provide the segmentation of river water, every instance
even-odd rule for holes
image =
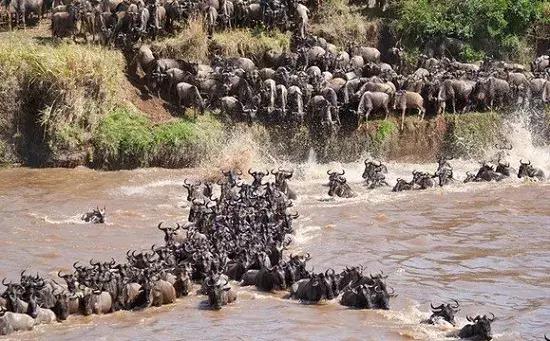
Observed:
[[[451,340],[445,335],[453,330],[447,327],[419,325],[418,321],[429,316],[429,305],[456,299],[462,303],[457,324],[464,325],[466,315],[494,313],[498,318],[493,324],[494,340],[542,340],[544,333],[550,333],[550,183],[522,182],[515,177],[498,184],[454,184],[448,187],[410,193],[393,193],[387,188],[370,191],[361,185],[362,163],[319,165],[312,159],[302,164],[286,165],[296,170],[291,184],[300,195],[293,208],[300,213],[291,252],[311,252],[311,264],[317,271],[332,267],[338,271],[347,265],[363,265],[371,272],[383,271],[399,296],[391,301],[391,311],[365,311],[348,309],[333,301],[317,305],[305,305],[283,298],[284,293],[274,294],[261,293],[252,288],[238,289],[238,302],[219,311],[202,309],[203,296],[190,295],[173,305],[136,312],[125,312],[89,317],[73,316],[61,324],[37,327],[34,331],[12,335],[12,339],[70,340],[74,339],[103,340],[260,339],[401,340]],[[185,219],[188,209],[182,184],[185,178],[197,178],[214,171],[206,168],[179,170],[154,169],[112,172],[102,172],[85,169],[0,169],[0,221],[1,241],[0,278],[17,279],[21,270],[39,271],[55,278],[58,270],[70,270],[73,261],[106,260],[112,257],[123,262],[125,250],[147,248],[154,243],[162,243],[162,235],[156,228],[158,222],[174,223]],[[327,196],[326,170],[347,169],[348,181],[359,196],[352,199],[332,199]],[[509,158],[516,167],[520,158],[529,158],[548,171],[550,167],[550,148],[536,148],[518,143]],[[435,171],[435,164],[414,164],[388,163],[388,179],[392,185],[397,177],[409,179],[412,169]],[[79,214],[97,205],[107,207],[108,223],[104,225],[90,225],[79,222]],[[472,161],[452,160],[456,175],[462,179],[466,171],[473,171],[480,165]],[[264,168],[274,165],[251,158],[249,164]]]

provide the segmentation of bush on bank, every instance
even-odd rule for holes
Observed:
[[[361,14],[362,8],[348,4],[348,0],[328,0],[323,2],[321,9],[318,13],[314,15],[311,25],[311,30],[313,34],[323,37],[341,49],[347,49],[351,43],[367,46],[377,46],[379,33],[379,20],[370,20]]]
[[[93,166],[105,169],[135,168],[139,167],[158,166],[171,168],[178,167],[188,167],[196,165],[206,156],[210,156],[210,152],[220,146],[223,135],[222,125],[209,114],[199,116],[195,122],[183,119],[179,119],[155,125],[144,115],[132,109],[119,107],[104,117],[99,124],[93,140],[94,150],[93,160],[91,162]]]
[[[2,130],[0,134],[10,152],[18,154],[29,164],[44,164],[48,159],[67,158],[66,152],[70,150],[73,155],[82,155],[98,122],[99,118],[112,108],[117,97],[119,87],[123,80],[124,59],[119,52],[99,47],[83,46],[66,43],[38,42],[21,34],[4,34],[0,42],[0,112],[2,119]],[[63,161],[71,164],[71,159]]]

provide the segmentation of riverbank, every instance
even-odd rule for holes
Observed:
[[[388,122],[374,120],[356,130],[340,131],[337,137],[327,140],[313,137],[306,127],[224,124],[216,112],[209,112],[194,119],[194,112],[185,112],[160,98],[150,97],[137,80],[132,61],[119,50],[52,40],[44,24],[36,29],[0,34],[0,77],[4,80],[0,85],[0,163],[6,165],[19,164],[34,167],[73,167],[81,165],[97,169],[127,169],[152,166],[170,168],[193,167],[205,162],[218,162],[222,160],[231,165],[251,150],[270,157],[298,162],[306,160],[313,150],[319,161],[356,161],[368,154],[390,160],[422,162],[433,160],[441,154],[473,157],[481,155],[483,150],[501,140],[507,133],[503,122],[513,114],[490,112],[430,117],[420,122],[416,116],[407,117],[403,131],[398,130],[398,117],[394,114]],[[173,57],[193,56],[195,60],[205,62],[215,52],[227,57],[243,55],[259,60],[266,50],[288,50],[289,35],[249,30],[240,30],[218,34],[206,45],[194,44],[193,39],[203,33],[200,22],[193,22],[176,37],[166,39],[152,45],[157,54]],[[537,126],[537,134],[548,139],[550,111],[549,107],[527,113],[531,118],[529,125]],[[235,47],[229,42],[239,40]],[[204,36],[199,41],[207,42]]]

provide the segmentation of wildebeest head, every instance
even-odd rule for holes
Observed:
[[[185,179],[184,182],[183,187],[187,189],[188,193],[187,200],[191,202],[195,199],[199,199],[203,197],[203,195],[200,191],[201,182],[195,183],[196,184],[190,183],[189,184],[187,179]]]
[[[55,314],[58,320],[59,321],[63,321],[67,319],[70,313],[69,308],[69,306],[71,299],[76,299],[71,295],[70,295],[65,292],[62,292],[55,295],[56,300],[54,306],[52,310]]]
[[[164,235],[164,240],[167,245],[169,245],[173,244],[173,239],[175,234],[176,235],[181,227],[179,224],[176,224],[176,227],[162,227],[163,222],[160,222],[157,227],[160,230],[164,232],[165,236]]]
[[[76,276],[74,273],[68,274],[64,274],[60,271],[59,270],[58,275],[59,277],[65,280],[68,290],[72,293],[74,293],[76,291],[76,287],[77,283]]]
[[[231,169],[232,170],[226,171],[222,171],[223,175],[225,176],[228,183],[231,187],[237,186],[237,184],[240,180],[240,175],[242,175],[242,172]]]
[[[436,307],[431,304],[432,311],[432,315],[430,317],[428,321],[430,321],[432,325],[436,318],[440,318],[448,322],[454,326],[456,326],[455,315],[459,310],[459,305],[458,301],[454,300],[455,305],[447,304],[442,304]]]
[[[106,215],[106,211],[105,207],[101,210],[98,206],[97,208],[93,210],[82,215],[81,219],[85,221],[86,222],[90,222],[94,224],[103,224],[105,221]]]
[[[396,184],[392,190],[394,192],[398,192],[402,191],[411,190],[413,189],[414,182],[408,182],[400,178],[398,178]]]
[[[190,263],[184,263],[186,264],[178,265],[175,269],[174,274],[176,279],[174,287],[180,290],[179,294],[184,296],[188,294],[192,284],[191,282],[191,278],[193,270]]]
[[[224,282],[217,281],[216,283],[210,276],[206,282],[207,293],[209,305],[216,310],[220,310],[225,303],[224,300],[224,292],[230,290],[231,288],[227,286],[228,282],[226,279]]]
[[[391,289],[393,290],[389,293],[387,292],[386,288],[380,285],[378,285],[374,287],[373,291],[371,291],[371,298],[373,302],[375,308],[386,310],[389,310],[390,306],[389,301],[391,296],[395,296],[395,292],[392,287]]]
[[[526,163],[524,163],[521,159],[520,161],[520,166],[518,172],[518,178],[529,177],[533,177],[537,176],[537,169],[533,166],[531,164],[531,160]]]
[[[356,267],[355,266],[350,268],[346,267],[340,274],[339,279],[338,288],[341,292],[344,288],[355,282],[359,281],[362,276],[363,268],[362,266]]]
[[[252,185],[252,187],[258,187],[262,186],[262,181],[265,176],[269,175],[269,171],[267,169],[266,172],[258,171],[252,171],[252,169],[249,169],[248,172],[253,178],[254,179]]]
[[[477,316],[474,318],[467,316],[467,320],[474,324],[469,324],[465,326],[460,330],[459,335],[460,338],[476,338],[480,340],[492,340],[491,323],[495,320],[495,316],[491,313],[492,317],[490,318],[485,315],[481,316]]]
[[[364,161],[365,167],[365,169],[362,175],[363,179],[370,179],[374,177],[376,173],[387,173],[387,167],[384,165],[379,161],[370,161],[366,160]]]
[[[504,162],[500,160],[499,160],[495,172],[496,170],[496,172],[508,177],[511,175],[511,170],[510,163],[508,162]]]

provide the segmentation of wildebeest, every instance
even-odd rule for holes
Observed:
[[[513,168],[510,167],[510,163],[508,162],[504,162],[500,160],[498,162],[497,168],[496,166],[495,172],[499,173],[506,177],[510,177],[513,172],[514,172]]]
[[[414,189],[414,181],[408,182],[407,181],[400,178],[398,178],[396,183],[392,190],[392,192],[398,192],[412,190]]]
[[[101,224],[105,223],[106,214],[106,210],[105,207],[101,210],[98,206],[97,208],[84,214],[81,216],[81,220],[95,224]]]
[[[404,127],[404,123],[405,113],[407,109],[417,109],[421,120],[423,120],[426,111],[424,107],[424,101],[421,95],[415,92],[401,90],[396,93],[394,101],[394,109],[399,109],[401,112],[401,131]]]
[[[504,175],[496,172],[495,171],[493,166],[484,162],[478,171],[476,175],[471,175],[467,173],[468,175],[464,182],[469,182],[471,181],[479,182],[502,181],[505,177]]]
[[[437,176],[439,181],[439,186],[444,186],[448,184],[453,181],[454,181],[453,174],[453,169],[451,165],[448,161],[452,159],[452,158],[441,157],[438,161],[438,168],[436,172],[435,171],[435,176]]]
[[[473,323],[465,325],[457,334],[451,336],[457,336],[462,339],[490,340],[492,340],[491,323],[495,320],[495,316],[491,313],[492,317],[490,318],[485,315],[481,316],[478,315],[474,318],[467,316],[467,320]]]
[[[288,199],[295,200],[297,197],[296,193],[291,189],[289,187],[287,181],[291,179],[293,175],[293,171],[288,171],[280,168],[276,171],[271,169],[271,174],[275,176],[275,184],[278,190],[282,193],[286,195]]]
[[[543,171],[542,170],[531,165],[531,160],[526,163],[524,163],[521,159],[520,162],[520,166],[517,174],[518,178],[526,178],[537,179],[538,181],[542,181],[545,179],[545,175]]]
[[[222,306],[236,301],[237,297],[236,295],[228,284],[228,280],[223,283],[219,282],[212,283],[215,281],[209,278],[205,283],[206,284],[208,300],[209,306],[213,309],[218,310],[222,308]]]
[[[326,273],[312,274],[311,278],[299,280],[291,286],[290,297],[301,301],[313,303],[319,302],[321,300],[325,299],[330,300],[336,297],[338,295],[334,291],[334,284],[328,270]]]
[[[32,330],[34,326],[35,322],[33,318],[26,314],[9,312],[4,308],[0,306],[0,335],[7,335],[13,332],[20,331],[28,330]]]
[[[330,170],[326,172],[329,176],[329,187],[328,196],[336,196],[344,198],[351,198],[357,196],[355,192],[353,192],[346,179],[343,175],[345,174],[344,169],[341,174],[337,174],[337,176],[333,176]]]
[[[418,188],[422,190],[435,187],[435,183],[432,179],[436,176],[428,173],[418,171],[414,171],[412,172],[413,176],[413,182]]]
[[[361,177],[366,180],[366,185],[371,189],[383,186],[389,186],[385,179],[384,173],[387,173],[387,167],[378,161],[372,161],[364,160],[365,169]]]
[[[455,305],[449,304],[442,304],[436,307],[431,304],[432,312],[431,316],[427,319],[419,322],[425,324],[436,324],[437,322],[442,320],[447,322],[454,326],[456,326],[455,315],[459,310],[459,305],[458,301],[454,300]]]
[[[380,309],[389,310],[389,299],[392,294],[388,294],[381,286],[364,284],[353,287],[345,291],[340,302],[342,305],[362,309]]]
[[[265,268],[260,269],[256,276],[255,280],[255,284],[258,289],[262,291],[282,290],[286,289],[286,285],[284,267],[277,265],[272,268]]]

